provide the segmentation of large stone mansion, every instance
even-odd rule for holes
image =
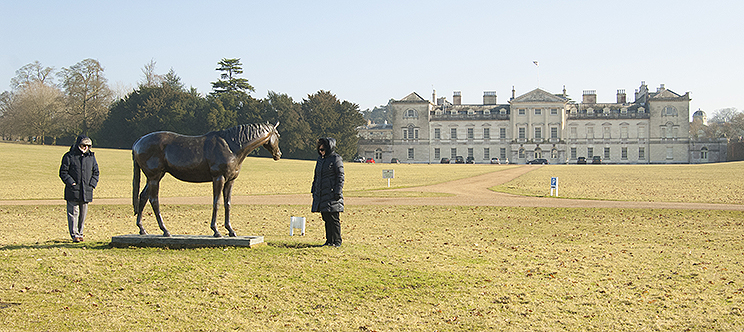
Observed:
[[[399,100],[391,99],[386,108],[392,114],[392,123],[372,124],[358,128],[360,139],[357,153],[365,158],[373,158],[378,162],[389,162],[393,158],[412,163],[439,163],[441,158],[470,157],[477,163],[488,163],[493,158],[520,164],[539,158],[547,159],[551,164],[575,163],[579,157],[585,157],[591,163],[592,156],[600,156],[603,163],[632,164],[702,163],[726,161],[726,144],[716,140],[709,142],[693,142],[689,136],[690,93],[679,94],[665,88],[663,84],[653,93],[643,81],[634,94],[634,100],[629,101],[624,90],[618,90],[616,102],[598,104],[595,90],[585,90],[579,103],[568,98],[565,89],[559,94],[553,94],[538,88],[517,97],[514,90],[508,103],[498,103],[496,92],[486,91],[483,95],[483,104],[463,105],[461,93],[455,90],[452,102],[433,93],[430,101],[414,92]]]

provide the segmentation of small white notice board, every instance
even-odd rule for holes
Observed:
[[[390,170],[382,170],[382,175],[383,179],[387,179],[388,185],[389,188],[390,186],[390,179],[394,178],[394,170],[392,169],[388,169]]]

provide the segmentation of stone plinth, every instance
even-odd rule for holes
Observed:
[[[113,236],[110,244],[114,247],[127,247],[131,246],[144,247],[190,248],[209,247],[252,247],[264,242],[263,236],[216,237],[205,235],[173,235],[170,237],[164,237],[161,235],[149,235],[129,234],[125,235]]]

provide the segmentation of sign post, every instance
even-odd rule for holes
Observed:
[[[382,175],[383,179],[387,179],[388,187],[390,187],[390,179],[393,178],[394,178],[394,170],[390,169],[391,170],[382,170]]]
[[[550,196],[556,196],[557,198],[558,194],[558,178],[556,177],[551,177],[551,181],[550,183],[551,187],[550,192]],[[554,194],[555,192],[555,195]]]

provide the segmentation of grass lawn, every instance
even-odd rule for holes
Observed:
[[[727,163],[684,165],[551,165],[540,167],[508,183],[492,188],[496,191],[531,196],[549,196],[550,177],[558,177],[558,188],[560,197],[591,199],[634,201],[653,201],[744,204],[744,176],[736,176],[744,173],[744,162],[729,162]]]
[[[628,331],[649,330],[672,331],[731,331],[743,329],[744,227],[741,212],[729,211],[524,208],[470,207],[358,206],[342,215],[344,245],[337,249],[317,246],[324,241],[323,223],[304,206],[234,206],[232,223],[239,235],[263,235],[267,244],[250,249],[226,248],[179,250],[144,248],[115,249],[108,246],[111,235],[131,233],[136,230],[129,206],[91,206],[85,242],[77,245],[67,241],[63,206],[0,206],[0,330],[15,331],[162,331],[286,331],[503,330]],[[170,231],[180,234],[208,234],[209,206],[168,206]],[[309,216],[306,237],[288,237],[288,218],[293,215]]]
[[[0,163],[0,182],[4,184],[5,190],[0,191],[0,200],[29,199],[62,199],[64,186],[58,175],[59,166],[63,154],[68,151],[69,147],[0,143],[0,160],[19,160],[18,155],[24,155],[23,160],[33,161],[23,165],[8,163]],[[397,188],[432,184],[469,177],[495,171],[510,166],[478,165],[449,165],[373,164],[355,163],[346,161],[345,165],[346,179],[344,190],[347,196],[357,196],[370,195],[369,190],[387,189],[387,180],[382,178],[382,170],[392,168],[395,172],[395,178],[391,180],[391,188]],[[310,193],[315,161],[293,160],[247,157],[242,166],[241,173],[233,188],[233,195],[292,194]],[[132,159],[130,150],[102,149],[93,147],[100,170],[100,182],[94,193],[94,198],[130,198],[132,194]],[[161,197],[212,196],[212,183],[184,183],[166,174],[161,183]],[[140,189],[144,188],[145,178],[143,174]]]
[[[310,213],[307,205],[233,205],[231,221],[238,235],[263,235],[267,244],[253,248],[212,248],[177,250],[153,248],[109,248],[110,236],[137,232],[130,205],[92,205],[86,223],[86,242],[74,244],[68,238],[63,206],[0,206],[0,331],[450,331],[473,330],[529,331],[733,331],[744,330],[744,216],[741,211],[690,210],[393,206],[349,206],[342,216],[342,248],[318,247],[325,239],[320,215]],[[62,198],[62,187],[56,173],[64,148],[0,144],[0,158],[23,152],[39,159],[26,170],[5,165],[0,168],[0,179],[15,193],[1,199]],[[492,165],[372,165],[347,163],[347,190],[358,193],[387,187],[380,170],[395,168],[394,187],[433,184],[447,179],[471,176],[498,169]],[[307,193],[314,162],[249,158],[236,185],[244,193]],[[128,151],[95,149],[103,175],[96,197],[131,197],[131,159]],[[210,205],[169,205],[166,223],[173,234],[209,234]],[[171,181],[168,196],[203,196],[211,190]],[[307,236],[289,237],[289,216],[308,216]],[[563,171],[564,166],[552,165],[528,173],[516,180]],[[568,171],[559,175],[562,194],[572,183]],[[740,162],[706,166],[706,172],[716,172],[715,167],[741,166]],[[728,202],[720,197],[737,191],[717,190],[712,201]],[[712,179],[711,188],[724,188],[727,177]],[[650,178],[649,187],[664,186],[665,177]],[[148,230],[155,231],[153,215],[147,215]],[[669,172],[676,166],[657,166],[660,173]],[[249,175],[249,164],[262,166]],[[585,171],[602,170],[591,164]],[[625,166],[628,172],[643,166]],[[544,179],[534,186],[544,188]]]

